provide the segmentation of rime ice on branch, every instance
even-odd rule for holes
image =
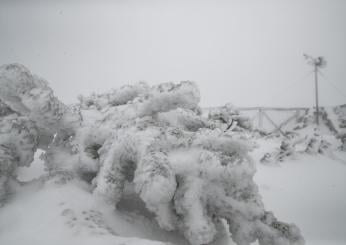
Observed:
[[[29,166],[33,159],[38,143],[38,132],[34,123],[23,116],[18,115],[0,100],[0,200],[9,190],[9,181],[16,178],[16,169],[20,166]]]
[[[199,106],[199,92],[195,84],[187,81],[176,84],[166,83],[151,87],[144,83],[128,86],[103,94],[80,97],[80,103],[72,107],[65,106],[55,97],[46,82],[30,74],[28,70],[20,65],[8,65],[1,68],[0,75],[0,99],[4,101],[1,129],[4,135],[13,124],[7,114],[15,114],[27,129],[27,135],[18,133],[10,137],[2,137],[1,146],[5,146],[1,152],[1,167],[29,164],[37,146],[47,150],[44,159],[51,176],[66,174],[72,178],[81,178],[92,186],[94,194],[115,205],[122,199],[125,185],[133,183],[137,194],[144,202],[148,210],[155,214],[156,219],[161,228],[167,230],[176,230],[182,233],[191,244],[196,245],[208,244],[221,234],[225,234],[222,220],[226,221],[233,240],[239,245],[246,245],[258,240],[260,245],[302,245],[304,241],[296,225],[279,222],[272,213],[265,211],[257,186],[254,182],[255,166],[248,153],[251,148],[247,142],[234,139],[215,124],[215,114],[211,119],[203,118]],[[235,120],[239,127],[247,128],[246,120],[236,114],[223,111],[221,116],[231,116],[223,120]],[[8,172],[0,170],[1,176],[9,176]],[[25,147],[18,147],[16,142],[24,142]],[[17,140],[24,137],[34,141]],[[17,145],[7,151],[6,146]],[[31,154],[26,154],[27,148]]]

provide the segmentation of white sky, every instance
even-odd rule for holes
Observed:
[[[22,63],[32,71],[48,80],[59,98],[68,103],[75,102],[78,94],[88,94],[93,91],[101,92],[125,84],[143,80],[151,84],[168,81],[193,80],[199,84],[202,97],[201,106],[214,106],[230,102],[238,106],[309,106],[313,104],[313,75],[303,78],[313,68],[306,65],[302,53],[326,57],[328,64],[322,71],[327,79],[320,82],[320,100],[322,105],[346,104],[346,0],[232,0],[226,1],[216,0],[182,1],[155,0],[85,1],[38,1],[0,0],[0,64],[16,62]]]

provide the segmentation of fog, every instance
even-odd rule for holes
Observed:
[[[312,106],[314,101],[314,83],[312,69],[303,58],[303,52],[315,56],[324,56],[328,62],[327,67],[321,70],[325,76],[320,75],[320,101],[322,105],[333,105],[346,103],[346,0],[302,0],[280,1],[276,0],[184,1],[153,0],[143,1],[20,1],[0,0],[0,64],[16,62],[24,64],[33,72],[47,79],[59,98],[68,103],[74,103],[78,94],[88,94],[93,91],[100,92],[126,84],[141,81],[146,81],[151,84],[168,81],[193,80],[199,85],[202,97],[201,106],[215,106],[230,102],[238,106]]]

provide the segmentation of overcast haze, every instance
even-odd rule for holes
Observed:
[[[230,102],[238,106],[311,106],[313,102],[313,75],[306,75],[312,70],[303,59],[303,53],[326,57],[328,64],[322,71],[326,78],[321,78],[320,87],[321,105],[332,105],[346,103],[346,0],[294,0],[286,1],[272,0],[186,1],[8,1],[0,0],[0,64],[16,62],[22,63],[32,71],[48,80],[59,98],[68,103],[75,102],[78,94],[88,94],[93,91],[100,92],[126,84],[142,80],[152,84],[167,81],[193,80],[198,83],[202,96],[201,106],[215,106]]]

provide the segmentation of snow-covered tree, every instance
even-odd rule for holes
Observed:
[[[191,244],[196,245],[208,244],[214,240],[217,235],[224,234],[225,227],[222,223],[226,221],[233,240],[239,245],[247,245],[257,240],[262,245],[300,245],[305,243],[297,226],[278,221],[271,212],[266,211],[253,178],[256,171],[254,162],[248,154],[251,147],[247,142],[235,139],[216,126],[213,118],[203,118],[198,104],[200,99],[199,91],[195,83],[187,81],[179,83],[166,83],[151,87],[143,83],[114,90],[110,93],[80,97],[80,104],[73,107],[64,106],[55,96],[45,81],[33,75],[23,66],[14,64],[0,67],[0,98],[5,106],[0,112],[15,114],[28,133],[8,133],[12,137],[1,137],[1,146],[0,159],[7,160],[1,162],[1,166],[24,165],[30,163],[37,146],[43,148],[46,152],[43,158],[52,178],[58,175],[71,178],[81,178],[91,185],[94,195],[116,205],[122,198],[127,184],[132,183],[138,196],[143,200],[148,210],[152,212],[161,228],[167,230],[176,230],[182,233]],[[14,127],[14,122],[6,115],[1,117],[0,131],[6,136],[8,127]],[[243,128],[247,128],[246,123],[239,115],[227,112],[225,121],[233,119]],[[0,173],[7,177],[10,171]],[[18,138],[32,139],[24,142]],[[16,145],[16,148],[6,147]]]

